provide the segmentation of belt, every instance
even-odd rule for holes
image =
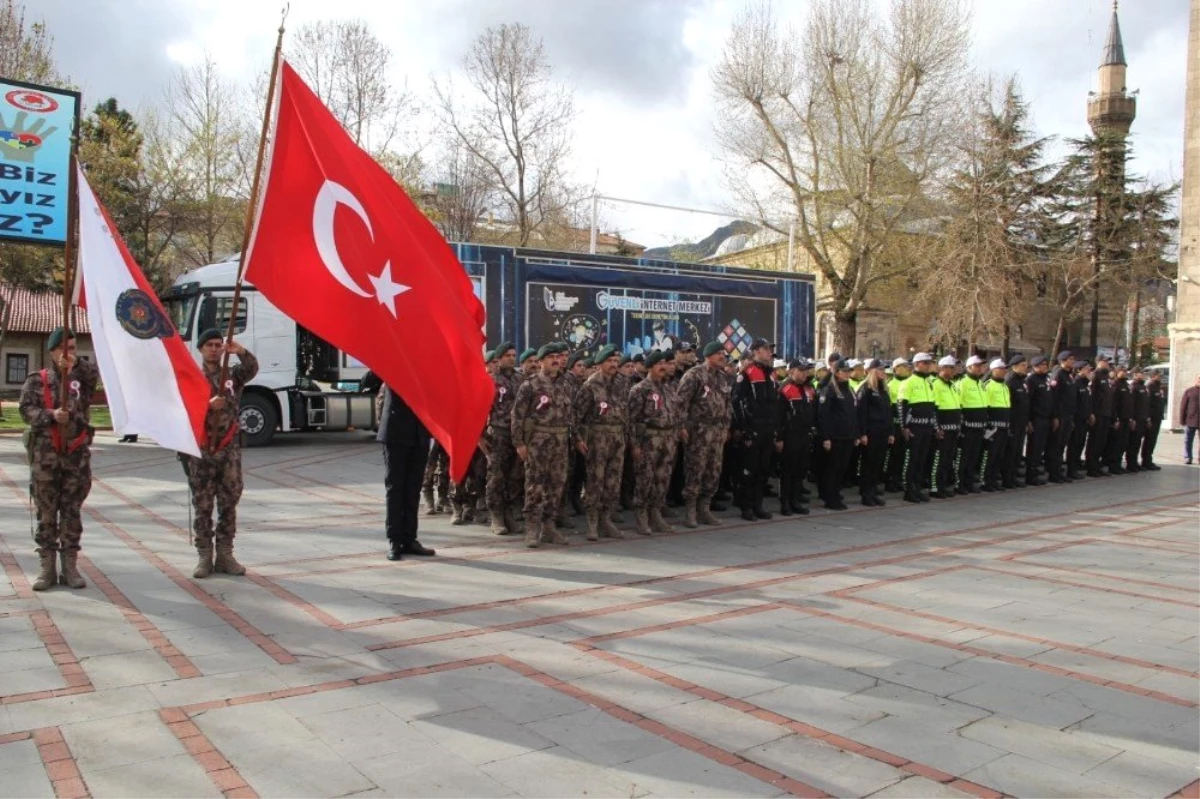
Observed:
[[[700,419],[698,420],[689,420],[688,423],[695,426],[716,427],[726,427],[730,425],[729,421],[722,419]]]
[[[969,422],[964,422],[964,426],[968,428],[975,429],[982,429],[986,426],[985,422]]]
[[[930,426],[935,424],[935,420],[931,419],[917,418],[910,418],[907,423],[908,426],[917,425],[924,426],[928,425]]]
[[[592,427],[609,427],[622,428],[625,426],[624,423],[618,422],[597,422],[592,424]]]
[[[647,428],[645,432],[647,435],[656,436],[660,436],[673,435],[677,432],[675,428]]]
[[[956,432],[960,429],[958,424],[944,424],[939,426],[941,430],[948,432]]]
[[[535,432],[546,432],[565,433],[569,431],[569,426],[562,426],[534,425],[532,428]]]
[[[1003,428],[1009,427],[1009,422],[1005,420],[990,420],[989,424],[993,427],[998,429]]]

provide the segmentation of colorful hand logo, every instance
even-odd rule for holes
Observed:
[[[2,114],[0,114],[0,157],[9,161],[32,162],[44,141],[56,132],[57,128],[52,126],[42,130],[46,123],[46,119],[37,119],[27,126],[28,114],[21,110],[15,116],[11,125],[7,124]]]

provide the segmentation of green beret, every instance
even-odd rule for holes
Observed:
[[[523,364],[527,360],[533,357],[537,357],[537,351],[531,348],[522,351],[518,359],[518,364]]]
[[[559,354],[565,352],[557,343],[550,343],[542,346],[537,352],[537,357],[539,360],[544,358],[549,355]]]
[[[64,330],[61,326],[56,328],[49,334],[47,348],[49,350],[53,350],[64,344]],[[73,331],[67,330],[65,336],[68,339],[74,339],[75,335]]]
[[[511,350],[515,351],[515,344],[510,341],[503,341],[494,349],[495,357],[499,358],[504,356],[504,354]]]
[[[603,347],[597,352],[593,358],[593,363],[598,365],[613,357],[620,357],[621,353],[617,349],[615,345],[610,344]]]
[[[648,369],[649,368],[663,361],[667,360],[667,353],[660,351],[652,351],[645,356],[645,364]]]
[[[215,339],[218,340],[223,339],[223,334],[218,328],[209,328],[198,335],[196,346],[199,348],[203,347],[207,342]]]
[[[496,359],[496,350],[488,350],[485,354],[485,363],[493,363]]]
[[[619,366],[622,366],[626,364],[631,362],[631,357],[627,354],[621,354],[620,357]]]
[[[724,346],[718,341],[712,341],[703,347],[703,356],[706,358],[718,353],[723,353],[725,350]]]
[[[669,349],[662,351],[663,360],[670,361],[674,361],[675,357],[675,353],[673,349]]]
[[[586,353],[582,349],[571,354],[568,360],[567,368],[573,368],[574,365],[586,357]]]

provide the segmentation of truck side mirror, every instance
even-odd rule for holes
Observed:
[[[209,293],[203,296],[197,318],[198,322],[196,330],[200,332],[210,329],[216,326],[216,307],[217,303]]]

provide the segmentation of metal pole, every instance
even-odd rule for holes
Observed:
[[[598,225],[598,195],[594,192],[592,196],[591,211],[590,242],[589,253],[594,255],[597,251]]]

